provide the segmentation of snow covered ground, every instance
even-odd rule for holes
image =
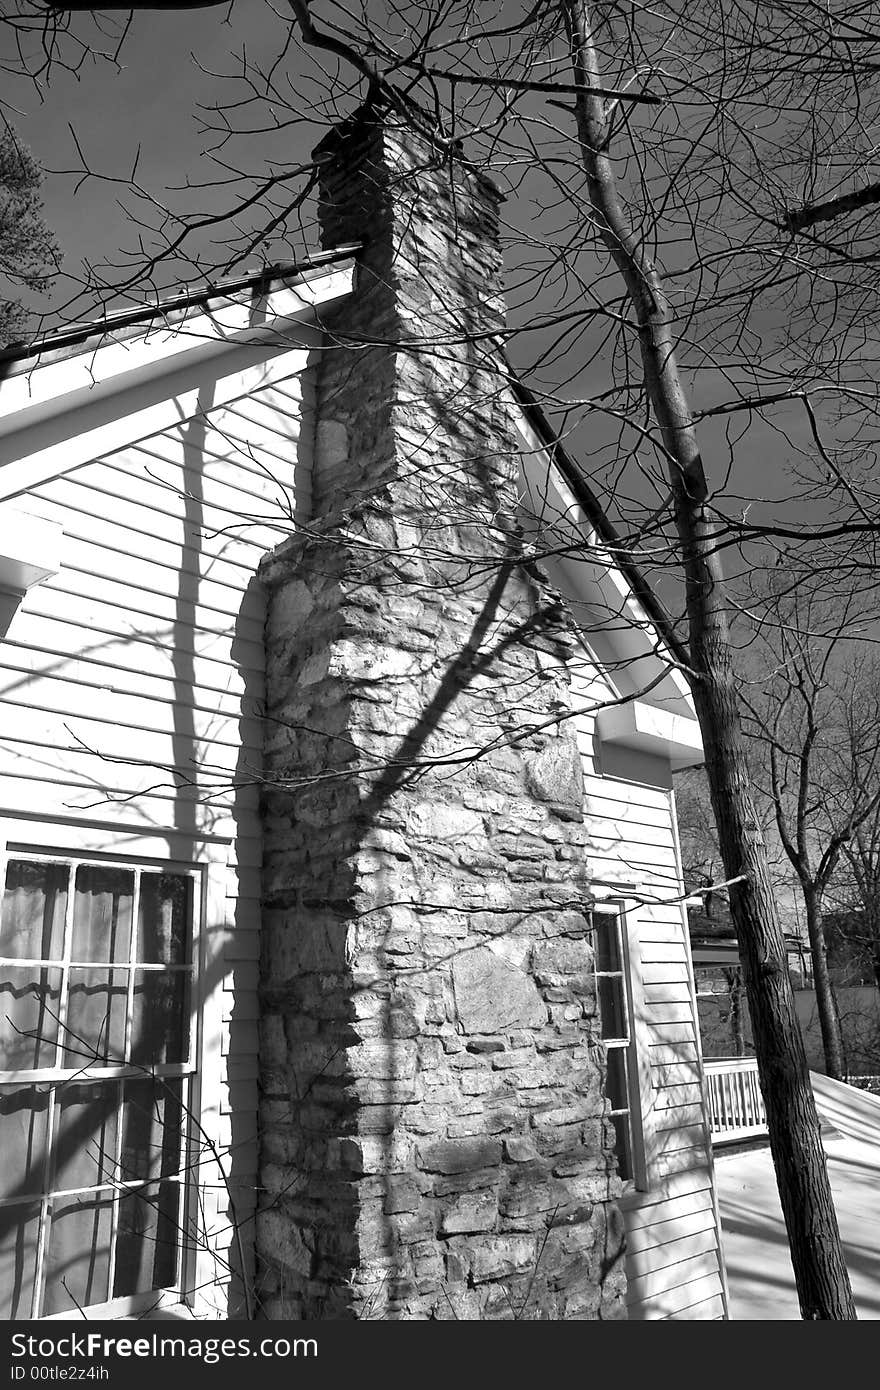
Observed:
[[[716,1151],[715,1160],[730,1296],[730,1317],[735,1320],[798,1320],[800,1316],[769,1148],[737,1152]],[[811,1077],[820,1115],[832,1189],[859,1318],[880,1320],[880,1099],[812,1072]]]

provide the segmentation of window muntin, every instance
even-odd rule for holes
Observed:
[[[195,934],[201,899],[199,870],[189,867],[115,862],[90,856],[41,855],[16,850],[9,853],[0,908],[0,1122],[4,1159],[0,1176],[0,1318],[40,1317],[180,1285],[187,1203],[186,1118],[193,1111]]]
[[[600,1033],[606,1052],[606,1071],[605,1092],[615,1133],[615,1148],[619,1175],[625,1183],[633,1183],[635,1176],[633,1130],[633,1098],[637,1093],[633,1084],[632,1049],[623,913],[617,908],[594,908],[592,916],[594,960]]]

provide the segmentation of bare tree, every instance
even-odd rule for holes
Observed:
[[[751,787],[726,586],[739,564],[775,566],[871,587],[878,528],[874,474],[878,413],[874,332],[877,293],[871,213],[877,187],[870,131],[880,94],[871,48],[880,34],[863,4],[719,6],[701,1],[651,9],[572,0],[541,0],[510,17],[473,0],[439,0],[428,6],[326,4],[319,19],[305,0],[293,0],[276,61],[262,70],[242,59],[226,99],[201,116],[213,139],[212,212],[185,215],[134,178],[129,182],[140,238],[133,258],[85,275],[69,304],[155,285],[166,275],[205,279],[298,232],[315,164],[254,163],[241,155],[242,140],[279,132],[300,119],[333,121],[371,86],[405,119],[429,130],[440,159],[466,158],[506,181],[512,328],[485,347],[495,357],[502,343],[528,376],[561,435],[584,454],[618,521],[613,557],[657,576],[682,614],[668,645],[691,682],[704,739],[712,803],[740,946],[781,1198],[804,1318],[855,1317],[786,965],[785,945]],[[24,71],[40,76],[53,61],[75,69],[99,47],[114,62],[136,31],[88,4],[44,6],[19,0],[12,19]],[[787,466],[770,504],[751,469],[775,447]],[[99,177],[80,151],[82,180]],[[155,2],[138,8],[185,9],[187,4]],[[145,222],[152,228],[152,250],[142,254]],[[539,289],[550,307],[534,311]]]
[[[768,806],[783,850],[792,866],[803,901],[827,1074],[840,1079],[846,1071],[839,1017],[829,974],[823,917],[828,892],[851,854],[858,862],[859,834],[863,845],[880,806],[880,739],[877,722],[877,698],[870,658],[855,648],[852,632],[860,627],[858,610],[846,596],[831,600],[799,586],[790,593],[771,595],[759,627],[759,644],[766,676],[757,678],[746,697],[748,733],[756,740],[759,756],[753,760],[759,794]]]

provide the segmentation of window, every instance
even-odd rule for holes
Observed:
[[[198,867],[69,854],[36,854],[11,845],[6,859],[0,919],[0,1127],[3,1161],[0,1176],[0,1318],[22,1319],[52,1316],[181,1285],[187,1218],[187,1118],[194,1110],[196,1040],[192,1017],[195,994],[194,940],[202,909],[201,874]]]
[[[632,1042],[622,912],[617,908],[596,908],[592,914],[594,961],[597,989],[597,1005],[601,1036],[606,1050],[606,1093],[616,1137],[615,1146],[619,1175],[624,1182],[632,1182],[635,1175],[634,1155]]]

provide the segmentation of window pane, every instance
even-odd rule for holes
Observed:
[[[0,1208],[0,1320],[29,1319],[31,1315],[39,1233],[41,1224],[39,1203]]]
[[[84,1066],[90,1063],[108,1061],[120,1062],[124,1059],[125,1023],[128,972],[72,967],[69,973],[69,992],[64,1066]]]
[[[124,1088],[123,1129],[120,1176],[124,1181],[172,1176],[179,1172],[182,1117],[182,1083],[178,1081],[163,1082],[150,1080],[126,1082]]]
[[[189,1009],[189,976],[187,972],[166,973],[137,971],[134,990],[131,1061],[144,1066],[153,1066],[187,1060],[190,1028]]]
[[[143,962],[181,965],[187,962],[189,955],[192,880],[188,876],[176,874],[143,873],[141,880],[138,921],[137,958]]]
[[[594,913],[593,917],[595,960],[595,967],[597,971],[619,972],[622,968],[619,946],[619,925],[617,917],[606,913]]]
[[[46,1284],[43,1310],[45,1314],[73,1311],[78,1307],[106,1301],[109,1296],[109,1265],[112,1203],[108,1195],[97,1198],[75,1197],[59,1199],[55,1202],[49,1232],[46,1268]]]
[[[117,1178],[115,1148],[119,1083],[113,1081],[70,1085],[58,1088],[59,1114],[55,1151],[55,1174],[52,1185],[54,1190],[92,1187],[110,1182]]]
[[[599,1006],[602,1038],[627,1039],[628,1035],[626,1021],[622,977],[600,977],[597,982],[598,986]]]
[[[2,1160],[0,1164],[0,1197],[6,1198],[43,1193],[44,1186],[48,1107],[48,1092],[31,1087],[0,1090],[0,1135],[2,1139]]]
[[[626,1048],[609,1048],[607,1055],[607,1064],[605,1092],[613,1110],[624,1110],[629,1108],[626,1057]]]
[[[0,1198],[9,1204],[0,1208],[0,1318],[30,1318],[41,1242],[40,1315],[71,1314],[114,1296],[171,1287],[178,1277],[185,1193],[182,1147],[187,1117],[188,1079],[148,1077],[147,1068],[189,1061],[192,999],[192,927],[197,887],[192,874],[149,871],[119,865],[12,858],[8,864],[0,911],[0,980],[0,1070],[17,1071],[63,1066],[77,1070],[71,1081],[43,1080],[31,1085],[0,1085]],[[144,1077],[89,1080],[79,1069],[94,1063],[111,1067],[132,1062]],[[120,1182],[141,1184],[134,1191],[114,1187]],[[135,884],[139,907],[134,919]]]
[[[632,1151],[629,1118],[629,1114],[620,1114],[612,1117],[615,1133],[615,1152],[617,1159],[619,1177],[625,1181],[630,1180],[633,1176]]]
[[[111,867],[82,865],[76,870],[72,952],[72,960],[121,963],[129,961],[132,919],[134,877],[132,871]]]
[[[0,1070],[20,1070],[55,1065],[55,1046],[58,1030],[61,972],[55,967],[22,967],[4,966],[0,983]]]
[[[0,923],[0,956],[36,959],[59,959],[63,952],[63,934],[67,903],[69,869],[66,864],[9,860]]]
[[[179,1183],[167,1182],[125,1196],[120,1203],[113,1296],[118,1297],[174,1285],[177,1275],[177,1252],[180,1239],[179,1203],[180,1193]]]

